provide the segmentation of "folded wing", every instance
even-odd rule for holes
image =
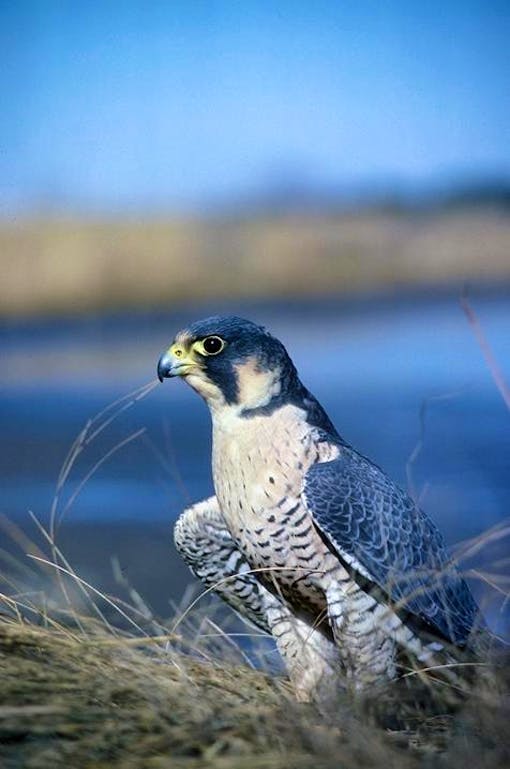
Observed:
[[[342,446],[340,458],[328,462],[315,464],[308,470],[305,480],[305,499],[317,527],[331,548],[349,568],[363,580],[378,586],[387,599],[396,609],[418,620],[431,632],[459,646],[466,646],[478,612],[477,606],[467,585],[450,559],[439,531],[427,515],[376,466],[350,448]]]

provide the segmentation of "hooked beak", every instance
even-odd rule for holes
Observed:
[[[173,345],[169,350],[162,354],[158,362],[157,369],[158,381],[163,382],[164,378],[168,378],[185,375],[195,364],[185,353],[181,346]]]

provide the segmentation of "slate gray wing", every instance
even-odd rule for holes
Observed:
[[[479,610],[467,585],[451,562],[438,529],[423,511],[377,467],[348,447],[342,447],[340,457],[332,461],[313,465],[306,474],[304,496],[317,527],[339,557],[355,571],[376,584],[393,605],[418,619],[432,632],[459,646],[465,646]]]

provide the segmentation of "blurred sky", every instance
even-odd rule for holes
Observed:
[[[277,184],[347,185],[407,184],[412,186],[486,175],[504,177],[510,174],[509,86],[510,3],[506,0],[395,1],[387,0],[244,2],[207,1],[124,2],[2,0],[0,5],[1,85],[0,136],[0,210],[9,216],[18,211],[49,208],[101,211],[189,210]]]

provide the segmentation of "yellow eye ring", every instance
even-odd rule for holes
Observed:
[[[225,347],[226,342],[218,336],[212,335],[196,342],[193,344],[194,349],[202,355],[211,356],[219,354]]]

